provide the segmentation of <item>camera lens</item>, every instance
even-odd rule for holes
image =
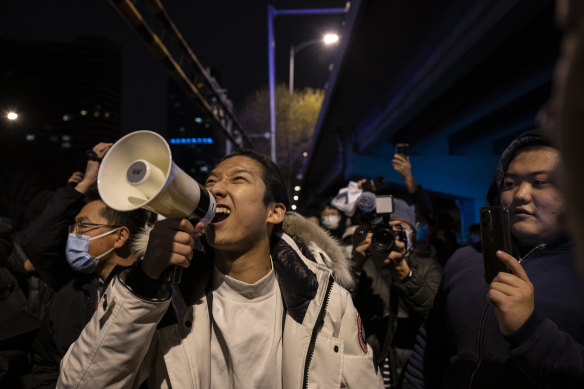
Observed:
[[[379,255],[388,255],[391,250],[392,250],[394,241],[394,236],[393,232],[389,229],[384,227],[374,229],[372,237],[371,247],[370,247],[373,252]]]

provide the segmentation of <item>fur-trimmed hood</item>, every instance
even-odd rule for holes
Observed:
[[[271,240],[271,254],[275,272],[282,295],[289,315],[299,323],[303,322],[306,313],[320,286],[317,276],[311,263],[319,264],[331,270],[330,277],[338,284],[346,289],[350,289],[354,282],[350,269],[350,265],[341,247],[339,242],[322,229],[299,214],[292,212],[287,212],[282,226],[282,230],[274,233]],[[182,279],[180,285],[181,294],[188,305],[192,304],[204,293],[211,278],[212,270],[212,261],[206,260],[196,260],[182,272]],[[139,234],[132,247],[138,256],[143,255],[147,248],[150,229]],[[202,258],[206,256],[212,258],[212,248],[202,245],[197,256]]]
[[[296,238],[305,244],[315,258],[320,259],[328,268],[332,270],[334,280],[346,289],[353,287],[354,281],[350,268],[351,266],[341,246],[340,242],[323,229],[296,212],[287,212],[282,226],[283,232]]]
[[[311,255],[304,255],[310,259],[323,264],[332,271],[334,280],[344,288],[349,289],[354,286],[354,280],[350,269],[351,265],[342,248],[340,242],[323,229],[296,212],[287,212],[282,227],[283,232],[293,237],[307,247]],[[137,257],[143,256],[148,245],[149,235],[151,228],[145,228],[136,238],[131,246]]]

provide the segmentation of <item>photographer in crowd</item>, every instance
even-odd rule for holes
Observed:
[[[353,295],[354,301],[363,321],[368,342],[374,350],[375,363],[381,370],[386,388],[397,387],[404,367],[412,351],[417,331],[430,309],[442,275],[442,269],[436,260],[426,257],[418,257],[413,250],[415,239],[415,208],[402,199],[393,198],[393,212],[388,215],[357,215],[356,219],[369,222],[357,228],[353,236],[353,254],[354,270],[358,279]]]

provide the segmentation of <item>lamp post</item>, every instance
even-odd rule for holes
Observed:
[[[332,33],[327,33],[320,39],[315,39],[304,42],[298,45],[290,45],[289,71],[289,91],[290,95],[293,95],[294,81],[294,61],[295,55],[299,53],[303,50],[317,43],[322,42],[326,46],[330,46],[338,42],[339,38],[338,34]]]
[[[270,107],[270,136],[271,158],[276,163],[276,126],[275,103],[275,63],[274,59],[275,53],[274,24],[275,17],[279,15],[303,15],[326,14],[339,14],[347,12],[347,8],[335,8],[313,9],[299,9],[277,10],[273,5],[268,5],[268,61],[269,83]]]

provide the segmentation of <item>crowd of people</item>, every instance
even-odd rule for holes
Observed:
[[[584,282],[574,260],[574,248],[563,218],[567,204],[553,178],[560,161],[560,150],[540,131],[530,131],[517,137],[502,154],[485,204],[499,204],[509,209],[513,250],[496,253],[509,270],[486,283],[478,226],[471,226],[468,243],[452,252],[444,269],[430,238],[418,239],[417,232],[436,223],[430,195],[414,180],[409,156],[394,154],[393,166],[403,179],[406,189],[401,196],[386,196],[391,190],[382,177],[352,181],[321,207],[318,217],[311,218],[289,211],[288,191],[278,167],[264,155],[251,151],[238,151],[225,157],[208,176],[205,187],[216,200],[217,212],[209,225],[186,219],[166,219],[143,209],[127,212],[115,211],[101,200],[96,188],[99,165],[112,144],[97,143],[83,173],[74,173],[63,187],[43,197],[42,205],[21,231],[4,230],[1,274],[4,313],[13,326],[3,326],[1,383],[18,387],[291,387],[353,387],[408,388],[575,387],[583,384]],[[170,266],[185,267],[180,283],[170,283],[165,273]],[[28,273],[27,283],[18,282],[15,273]]]
[[[495,255],[507,269],[485,280],[480,226],[472,225],[466,245],[452,238],[452,231],[441,221],[428,193],[414,178],[409,156],[396,152],[391,163],[404,182],[398,193],[381,177],[352,180],[314,214],[291,213],[288,191],[280,170],[267,156],[243,149],[226,156],[210,173],[204,186],[216,201],[216,214],[208,225],[193,219],[166,219],[148,210],[117,211],[100,199],[96,186],[100,162],[112,145],[99,142],[89,154],[85,172],[74,172],[62,188],[37,195],[17,229],[5,217],[0,219],[0,386],[20,388],[191,387],[240,388],[584,388],[584,282],[580,182],[576,176],[581,159],[569,139],[581,140],[581,90],[583,49],[584,24],[579,16],[584,10],[579,2],[559,1],[558,16],[567,33],[551,102],[539,119],[544,131],[529,131],[515,138],[502,153],[484,204],[509,210],[511,246]],[[180,282],[171,282],[167,271],[176,266],[184,268]]]

